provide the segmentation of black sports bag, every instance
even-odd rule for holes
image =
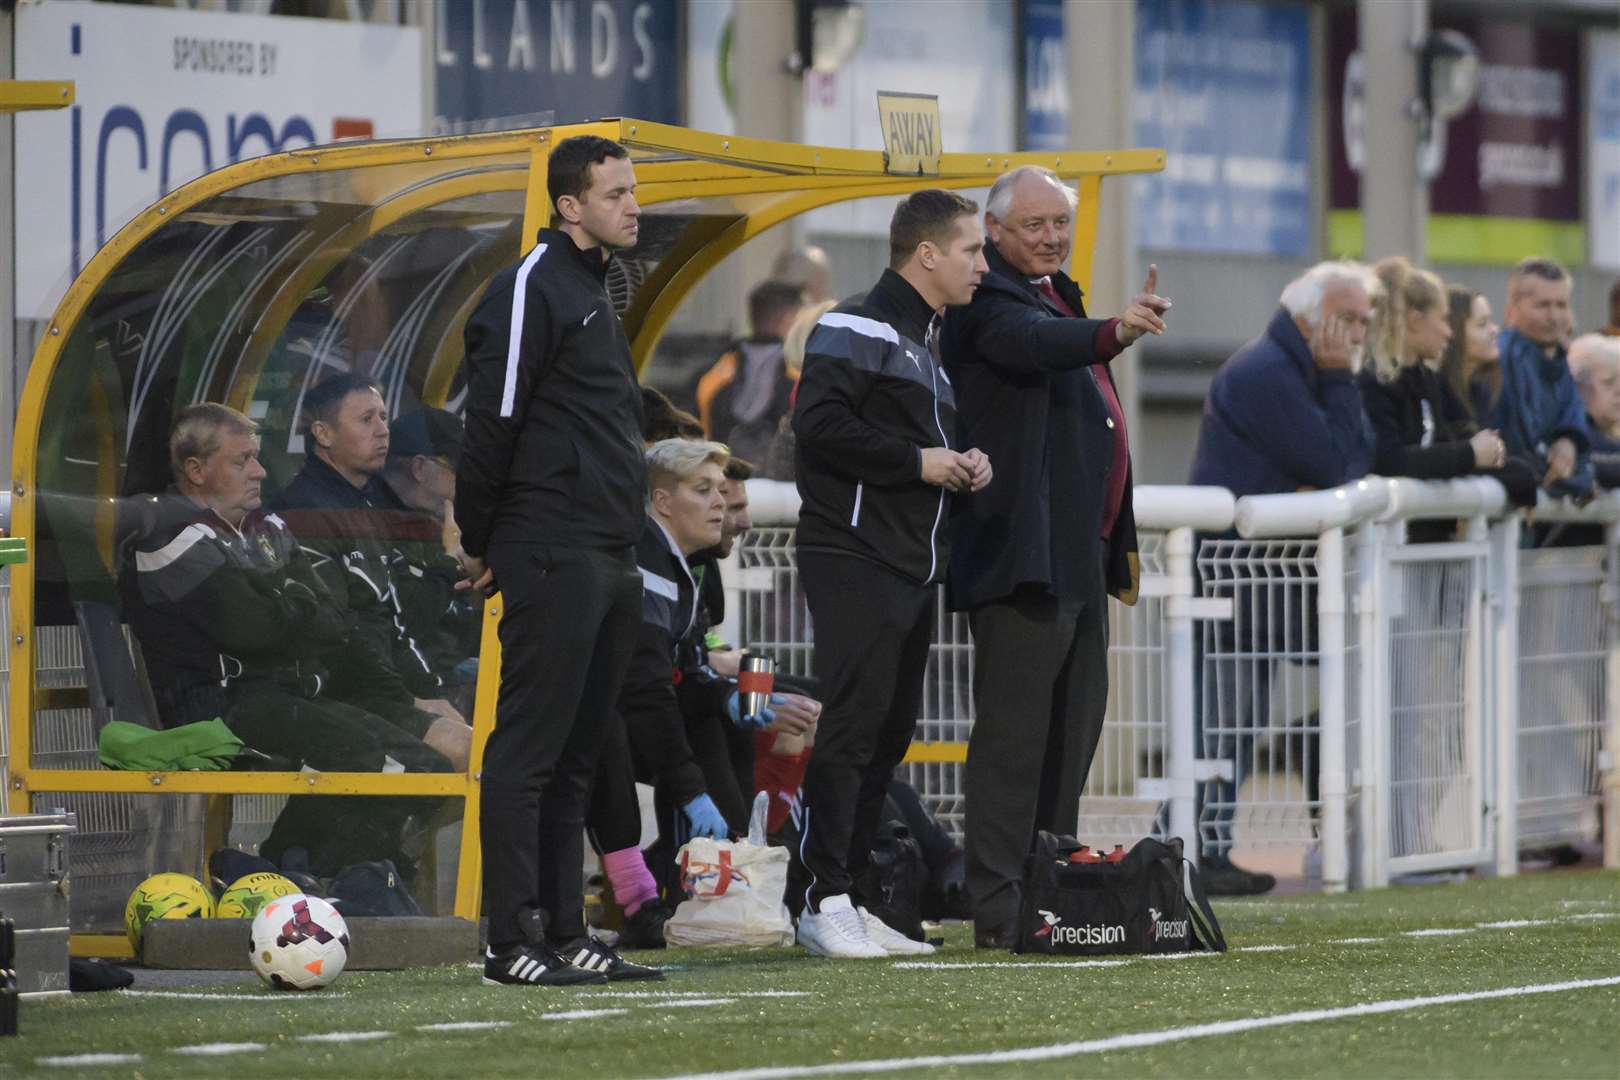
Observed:
[[[1088,955],[1131,953],[1170,953],[1200,950],[1225,951],[1227,946],[1194,868],[1183,856],[1180,840],[1143,839],[1116,861],[1071,861],[1072,854],[1091,859],[1076,838],[1041,832],[1026,864],[1015,951],[1025,953]]]

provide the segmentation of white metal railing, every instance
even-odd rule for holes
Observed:
[[[1606,862],[1619,863],[1620,780],[1611,757],[1620,742],[1620,645],[1615,606],[1620,494],[1580,507],[1543,500],[1534,521],[1585,526],[1601,545],[1522,548],[1525,522],[1487,477],[1437,482],[1371,477],[1331,491],[1234,498],[1221,489],[1148,486],[1134,491],[1142,554],[1142,597],[1135,608],[1111,605],[1109,716],[1080,810],[1081,833],[1096,843],[1123,842],[1148,833],[1181,837],[1188,851],[1220,852],[1240,837],[1243,845],[1319,844],[1323,887],[1371,886],[1410,872],[1469,867],[1512,874],[1521,846],[1596,838],[1602,814],[1610,814]],[[791,538],[800,502],[791,483],[749,482],[753,531],[741,541],[728,569],[727,638],[774,652],[785,670],[809,673],[814,634],[798,585]],[[965,618],[945,611],[942,599],[918,735],[924,741],[966,741],[972,729],[973,652]],[[959,828],[963,808],[960,765],[911,765],[912,780],[946,824]]]

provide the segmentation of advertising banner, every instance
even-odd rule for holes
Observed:
[[[565,123],[622,115],[672,123],[680,122],[679,4],[667,0],[443,0],[434,4],[436,128],[444,132],[464,132],[549,122]]]
[[[1062,0],[1024,0],[1022,7],[1022,26],[1024,77],[1023,149],[1035,151],[1053,151],[1067,148],[1069,103]]]
[[[1529,254],[1550,256],[1572,264],[1586,261],[1586,239],[1581,210],[1584,157],[1580,37],[1577,31],[1522,22],[1451,18],[1437,13],[1432,27],[1455,30],[1469,38],[1480,52],[1480,84],[1475,102],[1458,116],[1435,123],[1433,139],[1423,156],[1431,196],[1426,255],[1432,261],[1510,264]],[[1359,169],[1364,150],[1361,140],[1361,73],[1355,11],[1342,9],[1331,16],[1329,37],[1330,251],[1354,255],[1362,252]]]
[[[1165,172],[1135,179],[1136,242],[1144,247],[1293,256],[1307,256],[1311,250],[1309,20],[1305,7],[1282,4],[1204,0],[1138,0],[1136,23],[1135,145],[1167,149]]]
[[[1587,110],[1590,127],[1590,158],[1587,177],[1587,200],[1590,242],[1590,263],[1607,269],[1620,270],[1620,32],[1604,31],[1591,33],[1588,40],[1589,73]]]
[[[201,174],[246,158],[353,137],[417,135],[422,121],[419,29],[331,21],[61,1],[20,7],[15,14],[15,66],[18,79],[73,79],[77,101],[70,109],[19,114],[15,119],[16,317],[44,319],[87,260],[130,218],[168,192]]]

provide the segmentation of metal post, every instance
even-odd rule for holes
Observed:
[[[1419,178],[1420,128],[1412,107],[1418,100],[1418,55],[1414,46],[1428,30],[1428,0],[1358,0],[1360,54],[1364,72],[1365,168],[1360,177],[1360,199],[1363,215],[1365,255],[1369,260],[1400,253],[1423,263],[1428,200],[1427,186]]]
[[[1519,575],[1521,516],[1512,512],[1491,528],[1489,612],[1490,616],[1489,669],[1493,673],[1489,685],[1493,702],[1491,720],[1494,781],[1491,814],[1495,850],[1494,873],[1499,876],[1512,876],[1518,872],[1518,788],[1517,784],[1519,677]]]
[[[1193,613],[1195,538],[1192,528],[1172,528],[1164,539],[1169,592],[1165,601],[1164,660],[1167,677],[1166,700],[1168,753],[1167,770],[1170,834],[1182,840],[1184,856],[1196,864],[1199,860],[1200,848],[1196,816],[1196,768],[1194,666],[1196,662]]]
[[[1604,867],[1612,869],[1620,867],[1620,522],[1611,521],[1605,528],[1606,566],[1607,575],[1604,592],[1606,667],[1605,689],[1607,725],[1599,758]]]
[[[1353,777],[1357,810],[1357,850],[1353,863],[1355,888],[1370,888],[1380,883],[1378,784],[1380,774],[1375,704],[1378,700],[1380,658],[1370,644],[1378,639],[1377,628],[1383,606],[1377,602],[1382,584],[1379,562],[1381,547],[1376,541],[1377,526],[1369,523],[1358,532],[1357,557],[1358,576],[1354,612],[1356,618],[1359,653],[1358,676],[1358,713],[1355,719],[1358,725],[1357,762]]]
[[[1333,527],[1321,533],[1317,550],[1318,594],[1317,607],[1320,653],[1320,827],[1324,892],[1343,892],[1348,884],[1348,858],[1346,736],[1345,622],[1347,607],[1344,586],[1345,562],[1343,528]]]

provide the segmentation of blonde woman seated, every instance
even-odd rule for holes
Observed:
[[[1375,300],[1373,321],[1368,337],[1370,360],[1360,375],[1364,409],[1376,436],[1374,471],[1382,476],[1443,479],[1485,473],[1501,481],[1514,505],[1534,505],[1537,479],[1527,464],[1509,458],[1503,440],[1495,430],[1475,428],[1469,410],[1435,368],[1453,334],[1446,291],[1438,277],[1398,256],[1383,260],[1374,267],[1384,294]]]

